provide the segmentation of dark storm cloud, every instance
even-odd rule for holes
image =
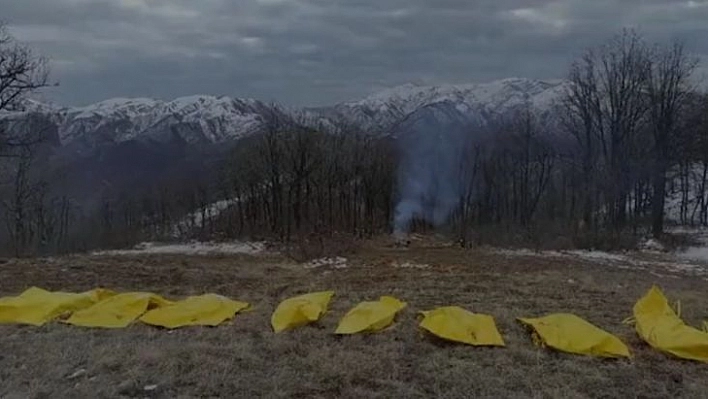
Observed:
[[[0,0],[3,17],[17,37],[52,58],[54,76],[62,85],[47,94],[62,102],[85,103],[115,96],[147,96],[167,98],[198,93],[253,97],[298,105],[325,104],[361,96],[377,89],[412,81],[421,83],[474,82],[513,76],[541,78],[563,77],[569,61],[586,47],[601,42],[625,26],[636,27],[651,40],[682,39],[700,56],[708,55],[708,42],[701,39],[708,33],[708,1],[509,0],[483,1],[455,0],[207,0]]]

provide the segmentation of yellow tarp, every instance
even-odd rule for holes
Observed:
[[[669,305],[667,299],[658,287],[654,286],[634,305],[633,311],[635,322],[635,328],[639,336],[652,347],[660,351],[671,354],[680,358],[708,362],[708,334],[685,324]]]
[[[447,306],[428,311],[421,312],[424,317],[419,326],[436,336],[452,341],[477,346],[505,346],[504,342],[496,327],[493,317],[485,314],[476,314],[456,306]]]
[[[106,299],[86,309],[75,312],[66,322],[75,326],[99,328],[125,328],[146,312],[151,309],[163,307],[173,303],[157,295],[151,293],[137,292],[122,293]]]
[[[520,322],[533,329],[534,333],[534,340],[538,345],[547,346],[560,351],[576,354],[610,358],[630,357],[629,349],[620,339],[613,335],[572,314],[561,314],[553,314],[540,318],[519,318]]]
[[[188,326],[216,326],[232,318],[239,312],[248,308],[250,304],[243,302],[235,301],[220,295],[212,294],[207,294],[199,296],[193,296],[181,301],[176,302],[172,305],[152,310],[143,315],[140,319],[144,323],[171,329]]]
[[[373,302],[362,302],[349,311],[340,321],[336,334],[351,334],[365,332],[373,332],[382,330],[392,324],[397,313],[406,307],[405,303],[393,297],[387,296],[382,296],[379,301]]]
[[[0,298],[0,324],[27,324],[39,326],[59,317],[68,315],[76,311],[88,308],[98,302],[115,294],[111,290],[97,289],[81,293],[51,292],[35,287],[31,287],[18,296]]]
[[[280,303],[272,315],[271,320],[271,324],[273,329],[276,333],[295,328],[317,321],[327,311],[328,305],[335,292],[332,291],[319,292],[311,293],[287,299]]]

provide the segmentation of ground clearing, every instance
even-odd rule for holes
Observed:
[[[192,328],[170,332],[139,325],[115,331],[89,330],[56,324],[40,327],[0,326],[0,398],[59,397],[299,397],[304,398],[361,397],[530,397],[547,398],[634,397],[638,398],[705,397],[708,390],[708,365],[672,359],[647,348],[621,320],[630,315],[633,303],[654,283],[660,284],[671,299],[681,299],[684,318],[694,326],[708,318],[708,284],[700,268],[671,268],[672,259],[644,257],[633,263],[631,258],[548,254],[484,250],[465,251],[448,247],[416,247],[399,249],[373,244],[346,258],[346,268],[337,263],[308,268],[272,254],[207,256],[168,255],[110,256],[84,256],[26,261],[13,261],[0,265],[0,296],[13,295],[32,285],[53,289],[78,291],[103,286],[119,290],[145,290],[176,297],[212,291],[252,303],[254,311],[239,315],[233,323],[216,328]],[[515,317],[530,317],[558,311],[571,311],[621,337],[636,355],[632,361],[605,361],[537,350]],[[480,349],[443,343],[427,337],[417,329],[416,312],[442,305],[458,305],[477,312],[493,314],[508,346],[503,349]],[[375,335],[338,337],[332,335],[339,317],[356,302],[386,294],[394,295],[410,303],[393,329]],[[320,325],[274,336],[270,331],[269,316],[278,302],[288,296],[325,288],[337,291],[330,310]]]

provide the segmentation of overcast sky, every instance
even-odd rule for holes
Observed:
[[[564,77],[570,60],[586,46],[598,44],[623,27],[635,27],[652,40],[684,39],[691,51],[708,59],[708,0],[679,1],[661,0],[558,0],[217,0],[0,0],[1,17],[8,25],[12,34],[51,59],[53,77],[61,86],[47,91],[46,96],[60,103],[80,105],[112,97],[151,97],[167,99],[190,94],[208,94],[274,100],[290,105],[322,105],[361,97],[379,89],[409,82],[428,84],[480,82],[509,77],[554,78]]]

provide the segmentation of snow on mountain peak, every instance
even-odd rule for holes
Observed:
[[[219,100],[219,98],[214,96],[206,95],[193,95],[189,96],[185,96],[176,98],[165,105],[169,108],[177,110],[190,107],[193,108],[197,108],[202,107],[213,104]]]
[[[528,103],[539,109],[547,109],[562,93],[566,83],[562,80],[536,80],[520,78],[509,78],[491,82],[459,85],[425,85],[410,83],[386,89],[359,100],[317,109],[293,110],[284,107],[268,105],[256,100],[232,98],[224,96],[200,95],[185,96],[166,101],[148,98],[112,98],[88,106],[64,108],[45,105],[36,101],[27,103],[27,108],[52,115],[58,126],[59,139],[62,144],[78,141],[91,146],[103,143],[116,143],[137,139],[164,141],[178,137],[189,143],[217,143],[237,139],[258,131],[272,114],[298,115],[301,111],[321,124],[333,126],[335,120],[342,120],[359,126],[368,132],[385,132],[420,108],[445,102],[476,120]]]
[[[157,105],[158,101],[153,99],[145,98],[112,98],[95,103],[88,106],[69,108],[68,113],[74,118],[78,119],[82,118],[105,117],[113,113],[119,112],[124,113],[140,113]]]
[[[176,98],[170,101],[165,101],[147,98],[113,98],[83,107],[66,108],[63,114],[63,119],[59,129],[59,136],[62,143],[67,144],[76,140],[84,140],[92,143],[106,141],[116,143],[140,138],[161,140],[168,139],[176,133],[187,142],[207,142],[214,143],[237,138],[257,130],[262,120],[259,114],[262,108],[261,104],[254,100],[238,100],[223,96],[219,97],[208,95],[194,95]]]
[[[383,103],[408,102],[419,106],[420,103],[452,99],[470,100],[480,102],[497,100],[501,97],[506,97],[521,94],[526,94],[533,96],[563,84],[563,80],[535,80],[519,78],[509,78],[486,83],[455,85],[450,84],[430,86],[418,85],[410,83],[384,90],[373,94],[358,101],[344,103],[343,106],[367,106],[372,108]]]
[[[381,91],[357,101],[343,103],[334,107],[339,116],[356,122],[368,129],[386,130],[395,124],[397,120],[423,106],[445,101],[455,103],[458,110],[465,112],[483,111],[487,113],[502,113],[506,110],[527,103],[538,108],[548,108],[562,92],[566,81],[560,80],[538,80],[519,78],[509,78],[486,83],[428,86],[412,84],[406,84]]]

